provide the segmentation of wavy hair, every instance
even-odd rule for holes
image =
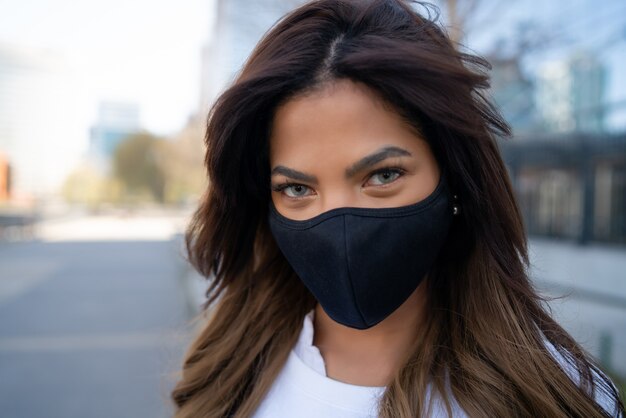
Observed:
[[[433,387],[441,396],[450,415],[455,402],[471,417],[601,417],[624,410],[615,387],[590,356],[552,318],[543,299],[533,287],[528,274],[527,237],[505,165],[498,150],[497,138],[510,136],[510,128],[487,98],[489,62],[477,56],[459,51],[438,24],[426,5],[420,14],[410,0],[315,0],[300,6],[278,20],[257,45],[230,86],[215,101],[208,114],[205,139],[207,147],[205,163],[210,183],[185,234],[189,262],[209,280],[203,312],[208,318],[186,353],[180,379],[171,394],[176,407],[175,417],[251,417],[279,373],[297,339],[304,317],[317,303],[281,254],[268,228],[267,213],[270,196],[269,140],[275,108],[289,99],[319,89],[334,80],[349,79],[369,87],[427,140],[462,207],[427,282],[427,320],[412,348],[412,352],[390,381],[379,403],[379,416],[385,418],[427,416],[430,406],[426,393]],[[606,412],[593,400],[598,394],[613,401],[616,410]]]

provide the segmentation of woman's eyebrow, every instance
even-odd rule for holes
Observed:
[[[357,173],[373,165],[390,157],[399,156],[411,156],[410,152],[402,148],[394,146],[387,146],[369,155],[364,157],[355,163],[344,172],[347,179],[353,176]]]
[[[277,165],[279,166],[274,167],[271,172],[271,176],[278,175],[283,175],[292,179],[309,183],[314,185],[318,185],[318,179],[313,175],[301,172],[281,165]]]

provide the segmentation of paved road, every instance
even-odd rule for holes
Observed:
[[[187,322],[191,313],[180,281],[185,269],[182,257],[180,236],[146,240],[76,240],[72,241],[0,243],[0,416],[14,418],[108,418],[171,417],[169,394],[175,378],[170,375],[179,368],[184,349],[188,343]]]

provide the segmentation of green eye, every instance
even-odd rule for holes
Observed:
[[[298,184],[293,184],[295,185],[290,185],[285,187],[283,190],[284,190],[286,195],[290,197],[301,197],[306,196],[309,189],[307,186],[302,185]]]
[[[397,170],[387,169],[373,174],[370,178],[370,184],[375,185],[382,185],[390,183],[396,180],[402,174]]]

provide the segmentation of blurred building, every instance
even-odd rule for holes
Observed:
[[[537,108],[545,130],[549,132],[572,132],[599,133],[604,131],[604,97],[606,77],[606,68],[591,53],[579,52],[563,60],[544,63],[539,74],[537,82],[536,95]]]
[[[216,23],[210,36],[209,41],[203,49],[200,104],[200,113],[205,114],[209,106],[217,96],[235,77],[245,60],[266,31],[282,16],[304,2],[304,0],[216,0]]]
[[[140,130],[139,106],[135,103],[129,102],[124,102],[104,101],[99,104],[98,108],[97,119],[91,130],[90,138],[89,159],[100,171],[107,172],[110,168],[110,164],[116,148],[121,141]]]
[[[72,158],[78,158],[80,151],[75,150],[80,131],[73,112],[77,105],[73,87],[75,82],[63,57],[53,51],[5,45],[0,45],[0,148],[5,154],[12,167],[11,195],[13,199],[24,200],[48,196],[56,192],[72,165]]]
[[[583,243],[598,241],[626,243],[626,135],[623,131],[610,133],[605,130],[605,93],[606,69],[592,54],[579,52],[563,60],[546,63],[539,71],[535,90],[536,110],[540,125],[534,132],[526,132],[517,137],[522,140],[501,145],[511,172],[528,232],[532,235],[564,238]]]
[[[570,239],[584,244],[595,241],[626,243],[626,132],[616,134],[560,133],[539,135],[535,134],[522,137],[520,141],[501,141],[501,148],[518,196],[527,230],[531,235]]]
[[[520,133],[529,132],[537,129],[536,119],[533,96],[533,83],[526,77],[522,73],[519,59],[516,57],[507,58],[494,56],[488,59],[492,66],[491,77],[491,93],[503,116],[513,129],[516,134]]]

